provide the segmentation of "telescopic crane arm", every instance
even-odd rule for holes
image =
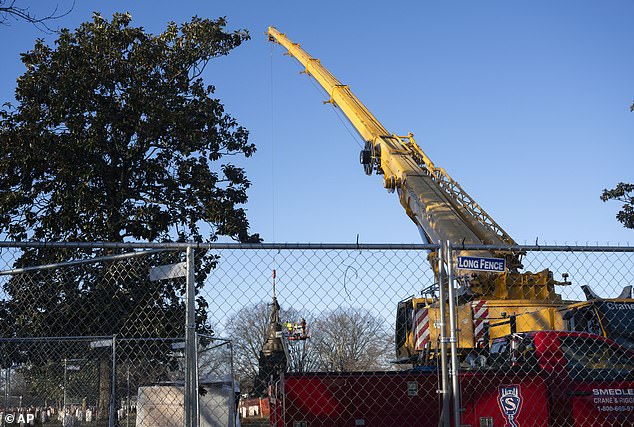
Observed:
[[[444,169],[436,167],[416,142],[412,134],[401,136],[389,133],[385,128],[352,92],[349,87],[338,80],[321,64],[320,60],[311,56],[297,44],[291,41],[274,27],[268,27],[268,40],[278,43],[304,67],[305,73],[314,78],[331,98],[327,101],[340,109],[365,141],[365,147],[361,152],[360,159],[366,173],[370,175],[374,172],[383,175],[384,187],[389,191],[397,191],[401,204],[429,243],[444,241],[474,245],[515,246],[515,242],[447,173]],[[480,250],[479,255],[500,256],[506,257],[508,270],[515,271],[521,267],[521,252],[500,251],[484,253]],[[495,293],[507,293],[499,290]]]
[[[292,42],[283,34],[273,27],[269,27],[268,34],[270,40],[280,44],[305,67],[305,72],[314,78],[330,96],[330,102],[339,107],[365,141],[367,146],[361,153],[361,159],[366,173],[370,174],[374,171],[384,176],[384,187],[390,191],[397,190],[404,207],[417,226],[421,228],[430,243],[446,240],[470,244],[515,245],[513,239],[441,168],[437,168],[415,141],[412,134],[401,136],[390,134],[385,128],[352,92],[348,86],[341,83],[321,64],[320,60],[312,57],[297,44]]]

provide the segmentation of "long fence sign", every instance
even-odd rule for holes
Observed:
[[[457,268],[462,269],[502,273],[506,270],[505,259],[503,258],[488,258],[478,257],[460,256],[456,259],[458,260],[458,264]]]

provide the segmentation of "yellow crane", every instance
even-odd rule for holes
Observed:
[[[416,142],[412,133],[402,136],[390,133],[353,93],[347,85],[342,83],[322,65],[320,60],[312,56],[274,27],[268,27],[268,40],[283,46],[289,55],[299,62],[307,75],[313,78],[329,96],[328,102],[340,109],[366,143],[359,157],[365,173],[382,175],[384,187],[391,192],[396,191],[401,204],[428,243],[449,241],[455,244],[509,246],[518,246],[515,242],[489,214],[442,168],[436,166]],[[458,306],[457,316],[460,325],[459,348],[467,350],[488,345],[488,339],[513,332],[553,328],[557,310],[565,304],[555,290],[555,284],[570,284],[555,281],[552,272],[547,269],[536,273],[521,271],[523,251],[495,250],[491,251],[462,251],[461,255],[502,258],[507,262],[503,273],[471,272],[462,277],[463,303]],[[420,355],[434,355],[433,338],[438,336],[439,302],[433,298],[424,296],[420,298],[412,297],[398,303],[396,331],[396,351],[398,360],[405,363],[425,359]],[[422,341],[415,335],[417,312],[424,309],[428,340]],[[437,260],[438,254],[432,251],[428,257],[438,283],[441,279]],[[483,322],[493,326],[485,331]]]

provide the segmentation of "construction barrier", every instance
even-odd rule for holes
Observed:
[[[630,292],[634,281],[634,247],[542,246],[491,247],[448,244],[426,245],[90,243],[0,243],[0,410],[4,425],[19,422],[47,425],[144,426],[201,426],[272,425],[277,426],[420,425],[489,426],[628,425],[634,423],[634,301]]]

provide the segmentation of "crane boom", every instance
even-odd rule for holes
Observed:
[[[368,174],[375,170],[384,177],[384,185],[389,191],[397,190],[401,203],[410,217],[421,230],[429,243],[435,243],[441,240],[471,244],[516,245],[513,240],[462,188],[444,169],[436,167],[415,141],[412,134],[401,136],[390,134],[386,129],[353,93],[348,86],[341,83],[321,64],[320,60],[312,57],[296,43],[291,42],[286,36],[273,27],[269,27],[268,33],[270,40],[279,43],[304,67],[307,74],[313,77],[330,96],[330,102],[339,107],[367,144],[360,157]]]
[[[328,102],[340,109],[365,141],[365,147],[361,153],[361,160],[366,174],[370,175],[374,172],[383,176],[384,186],[388,191],[397,191],[401,205],[429,243],[444,241],[473,245],[516,246],[515,242],[462,188],[444,169],[436,167],[416,142],[412,134],[401,136],[390,133],[352,92],[347,85],[343,84],[322,65],[319,59],[313,57],[274,27],[268,27],[268,40],[278,43],[303,66],[306,74],[313,77],[329,96]],[[555,294],[552,274],[548,269],[538,273],[520,273],[522,251],[505,251],[491,250],[468,254],[501,256],[505,258],[508,271],[501,275],[492,276],[487,273],[473,275],[468,286],[475,296],[503,299],[524,298],[553,301],[560,300],[560,296]],[[435,254],[431,253],[430,263],[438,276]]]

